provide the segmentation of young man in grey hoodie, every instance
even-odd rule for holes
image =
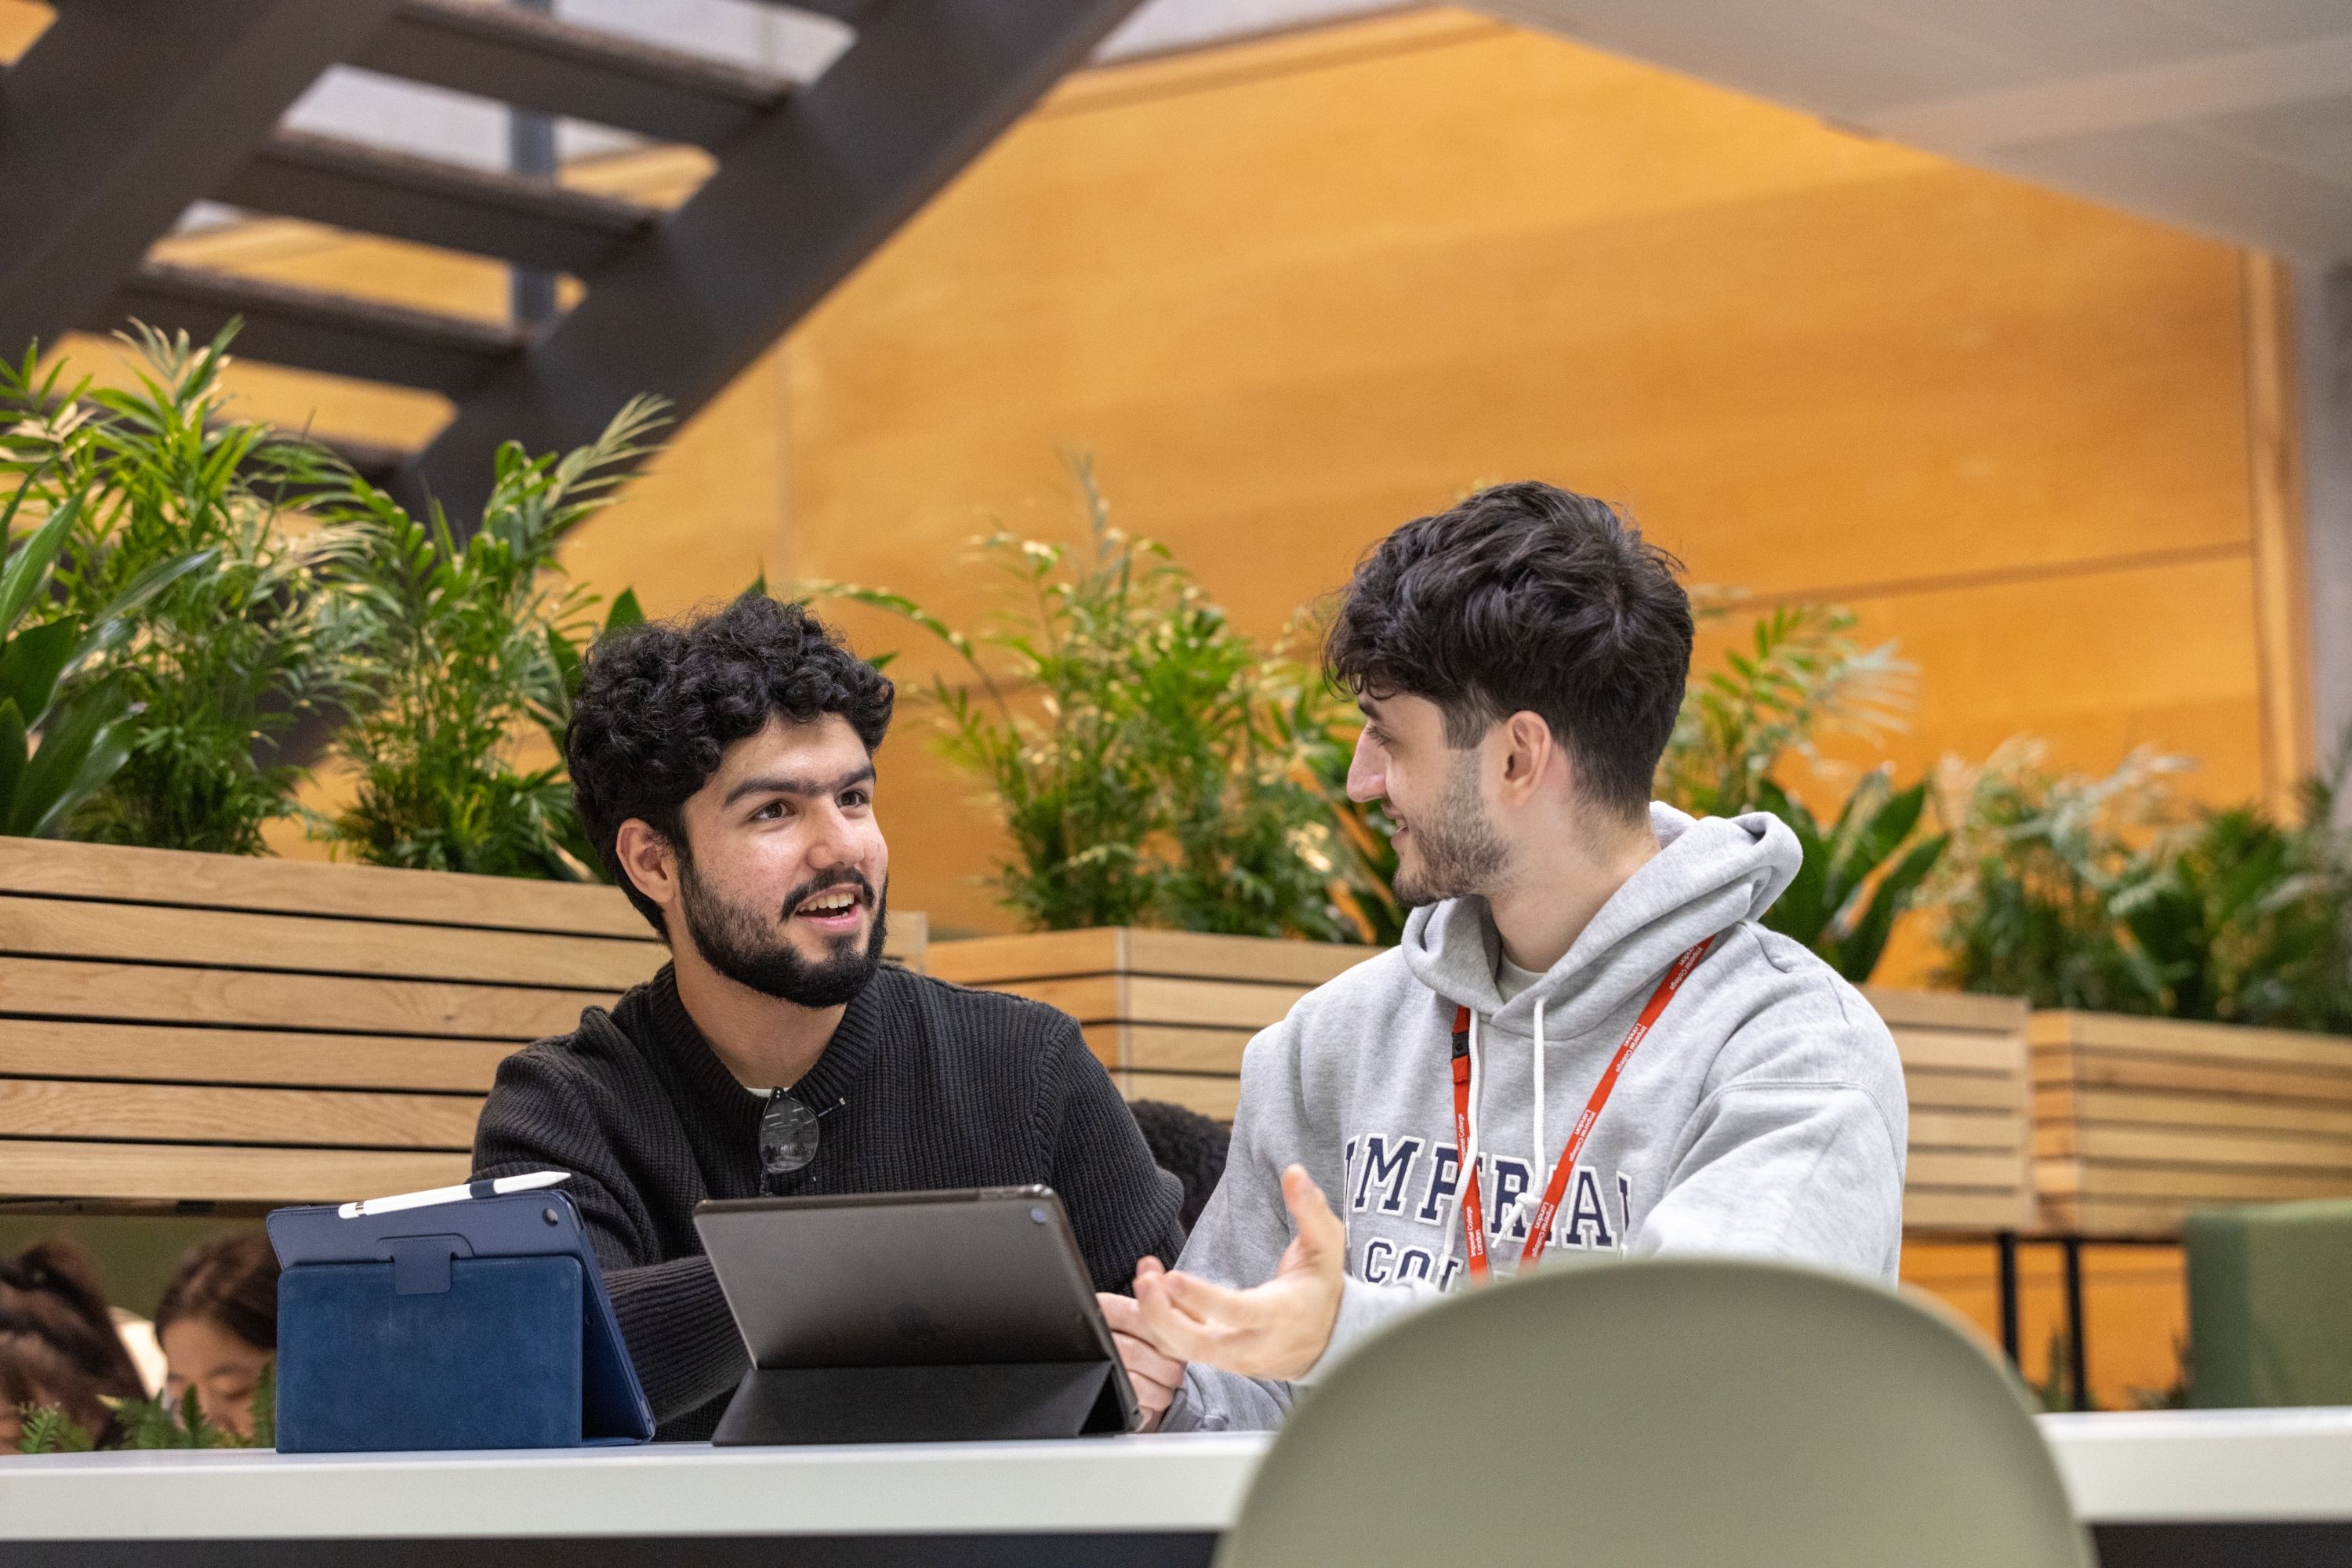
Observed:
[[[1675,721],[1690,660],[1694,621],[1673,562],[1604,503],[1535,482],[1500,486],[1396,531],[1360,563],[1326,648],[1330,671],[1357,692],[1367,721],[1349,780],[1353,799],[1384,801],[1396,828],[1397,894],[1412,910],[1401,945],[1310,994],[1247,1047],[1229,1165],[1172,1273],[1141,1259],[1133,1297],[1103,1299],[1149,1419],[1171,1430],[1270,1428],[1287,1412],[1294,1389],[1378,1326],[1480,1276],[1505,1276],[1545,1253],[1714,1253],[1799,1260],[1892,1282],[1898,1261],[1907,1110],[1900,1065],[1888,1031],[1860,994],[1804,947],[1757,923],[1802,861],[1794,836],[1769,815],[1697,820],[1650,799],[1650,781]]]

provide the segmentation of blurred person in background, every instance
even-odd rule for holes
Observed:
[[[106,1398],[140,1399],[146,1392],[131,1355],[117,1330],[94,1260],[70,1238],[52,1237],[0,1260],[0,1452],[16,1449],[24,1406],[56,1405],[93,1436],[103,1438],[112,1423]]]
[[[244,1437],[253,1434],[253,1399],[263,1372],[274,1361],[277,1348],[278,1262],[264,1233],[242,1231],[213,1238],[188,1251],[156,1309],[154,1327],[167,1363],[166,1397],[176,1406],[193,1388],[204,1417],[214,1426]]]
[[[107,1395],[138,1399],[147,1393],[132,1356],[118,1331],[95,1259],[69,1237],[53,1237],[0,1261],[0,1331],[33,1334],[56,1347],[70,1363],[84,1370]]]
[[[105,1401],[100,1382],[47,1338],[34,1331],[0,1327],[0,1456],[19,1452],[25,1415],[30,1411],[55,1406],[101,1446],[111,1435],[113,1416]]]

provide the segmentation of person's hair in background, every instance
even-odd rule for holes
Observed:
[[[279,1265],[265,1234],[239,1232],[213,1238],[189,1250],[164,1292],[154,1317],[156,1333],[169,1363],[165,1396],[175,1405],[193,1388],[205,1418],[213,1426],[246,1437],[253,1432],[253,1398],[263,1372],[276,1357]]]
[[[1653,775],[1673,731],[1685,686],[1696,630],[1687,594],[1675,579],[1679,563],[1606,502],[1532,480],[1496,486],[1395,530],[1366,555],[1349,586],[1326,643],[1327,668],[1339,683],[1362,695],[1408,694],[1433,701],[1444,713],[1447,743],[1457,751],[1476,745],[1496,721],[1522,710],[1541,716],[1573,763],[1584,803],[1626,822],[1647,823]]]
[[[1189,1232],[1223,1174],[1231,1136],[1229,1125],[1171,1102],[1144,1100],[1130,1102],[1129,1107],[1156,1164],[1178,1177],[1185,1194],[1179,1219]]]
[[[20,1448],[25,1417],[33,1411],[52,1407],[87,1434],[97,1446],[105,1446],[113,1436],[114,1419],[100,1381],[46,1336],[23,1329],[0,1326],[0,1455],[15,1454]]]
[[[136,1366],[118,1330],[95,1262],[82,1247],[68,1237],[57,1237],[37,1243],[13,1257],[0,1258],[0,1332],[28,1334],[47,1342],[105,1395],[137,1400],[146,1394]]]

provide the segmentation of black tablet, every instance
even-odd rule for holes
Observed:
[[[1138,1409],[1063,1205],[1050,1188],[1033,1187],[706,1201],[696,1211],[697,1226],[755,1369],[765,1371],[1108,1363],[1122,1428],[1132,1428]]]

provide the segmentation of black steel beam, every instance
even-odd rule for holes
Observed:
[[[768,0],[778,9],[793,10],[822,16],[853,25],[858,25],[886,0]]]
[[[2020,1297],[2018,1273],[2018,1236],[2014,1231],[2002,1230],[1995,1236],[1998,1286],[1998,1304],[2001,1345],[2012,1367],[2020,1366]]]
[[[730,146],[718,171],[684,206],[591,280],[585,298],[539,342],[488,381],[404,473],[396,490],[413,503],[428,492],[445,500],[454,520],[473,517],[488,492],[497,445],[514,438],[534,452],[572,447],[591,439],[630,395],[646,391],[669,397],[682,420],[709,402],[1133,9],[1136,0],[894,0],[877,8],[854,42],[820,79]]]
[[[423,388],[457,398],[482,382],[520,350],[522,338],[509,325],[435,314],[342,295],[330,294],[205,268],[150,263],[134,273],[92,326],[134,317],[163,331],[186,331],[194,339],[206,341],[234,318],[244,321],[235,346],[240,357],[336,374]]]
[[[388,22],[349,58],[360,67],[504,102],[520,109],[593,121],[669,142],[719,147],[778,106],[793,90],[788,80],[553,19],[518,6],[467,4],[461,0],[399,0]]]
[[[2082,1273],[2082,1237],[2069,1233],[2061,1238],[2066,1321],[2068,1409],[2080,1412],[2093,1409],[2087,1369],[2086,1327]]]
[[[609,259],[624,243],[645,233],[659,216],[656,210],[636,203],[508,174],[471,169],[311,133],[279,132],[264,142],[247,163],[213,194],[220,200],[242,207],[489,257],[558,272],[583,273]]]
[[[99,313],[154,239],[167,232],[185,207],[224,181],[325,67],[351,53],[389,16],[395,0],[107,0],[61,5],[54,21],[0,82],[0,353],[16,356],[36,337],[46,342]]]

